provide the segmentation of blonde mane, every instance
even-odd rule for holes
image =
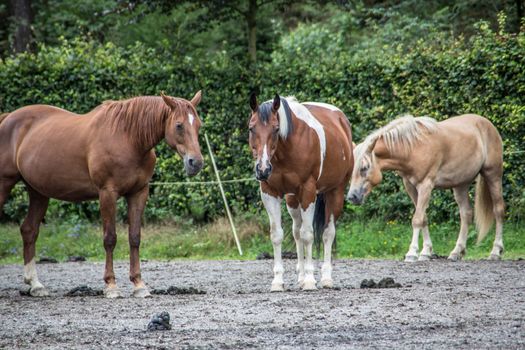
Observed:
[[[394,120],[372,133],[360,144],[355,148],[354,153],[356,164],[360,164],[364,156],[366,156],[368,148],[380,138],[382,138],[389,152],[397,151],[406,154],[410,152],[416,142],[422,139],[426,134],[435,132],[437,128],[437,121],[429,117],[415,117],[411,115],[405,115]]]

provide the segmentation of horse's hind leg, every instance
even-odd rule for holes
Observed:
[[[469,185],[461,187],[457,187],[453,189],[455,199],[459,207],[461,223],[460,230],[457,241],[455,247],[450,254],[448,258],[450,260],[456,261],[459,260],[465,255],[468,230],[469,225],[472,219],[472,210],[471,206],[469,202],[468,191]]]
[[[24,257],[24,282],[30,285],[30,294],[33,296],[48,296],[49,294],[43,285],[39,282],[36,269],[35,256],[35,245],[38,237],[40,224],[46,213],[49,201],[49,198],[43,196],[32,189],[28,188],[29,198],[30,203],[29,204],[28,214],[20,228],[23,241],[24,249],[23,255]]]
[[[129,233],[130,259],[130,279],[134,286],[133,297],[148,297],[151,295],[148,290],[141,277],[140,264],[140,258],[139,251],[141,235],[141,220],[148,196],[149,190],[147,185],[144,189],[137,193],[131,195],[127,197],[128,211]]]
[[[504,250],[503,237],[503,229],[504,211],[505,213],[502,191],[502,176],[500,172],[496,172],[492,174],[488,172],[484,174],[484,178],[487,186],[488,186],[492,201],[494,215],[496,223],[495,234],[495,238],[492,250],[489,257],[490,260],[499,260]]]
[[[12,178],[4,178],[0,177],[0,217],[2,216],[3,208],[4,205],[12,189],[18,181],[19,179],[18,177]]]
[[[324,288],[333,288],[331,255],[332,253],[332,247],[336,234],[335,223],[341,214],[344,204],[344,187],[342,187],[333,191],[325,193],[325,198],[326,206],[325,211],[327,219],[327,224],[323,234],[324,258],[324,262],[321,269],[321,286]]]

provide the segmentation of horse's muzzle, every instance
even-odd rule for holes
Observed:
[[[350,191],[348,194],[346,199],[350,201],[354,204],[357,205],[361,205],[363,202],[364,197],[362,192],[360,190],[359,194],[357,191]]]
[[[262,171],[259,163],[257,163],[255,167],[255,176],[258,181],[265,181],[270,177],[272,170],[272,165],[270,164],[263,170]]]
[[[186,173],[189,176],[194,176],[199,173],[203,166],[203,161],[202,157],[185,156],[184,159],[184,165]]]

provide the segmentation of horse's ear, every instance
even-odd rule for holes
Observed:
[[[200,89],[191,100],[191,104],[195,107],[200,103],[202,94]]]
[[[278,111],[279,110],[281,101],[280,102],[280,97],[277,93],[274,98],[272,106],[272,110],[274,113]]]
[[[250,94],[250,107],[252,111],[252,112],[256,112],[258,109],[258,105],[255,91]]]
[[[171,109],[175,108],[175,106],[174,102],[171,97],[164,94],[164,91],[161,91],[161,96],[163,100]]]

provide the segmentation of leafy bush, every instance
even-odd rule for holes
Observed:
[[[203,89],[203,100],[198,109],[204,123],[203,132],[208,133],[222,179],[253,178],[251,156],[248,148],[246,126],[249,110],[247,101],[250,90],[258,85],[262,99],[271,97],[275,92],[285,95],[295,95],[301,100],[314,100],[332,103],[343,109],[352,123],[355,140],[360,141],[371,131],[403,113],[432,116],[440,120],[462,113],[471,112],[486,116],[497,126],[504,140],[505,154],[504,194],[510,214],[515,217],[525,215],[525,154],[512,152],[525,151],[525,34],[512,35],[504,32],[495,33],[482,24],[478,33],[468,40],[446,38],[436,34],[418,42],[385,48],[381,55],[382,46],[356,50],[342,33],[327,31],[318,25],[300,27],[297,31],[284,38],[269,61],[249,71],[223,53],[199,62],[150,49],[138,44],[125,49],[109,44],[103,45],[79,41],[64,41],[57,47],[41,47],[37,54],[23,54],[0,61],[0,111],[10,111],[28,104],[43,103],[55,105],[80,113],[85,113],[107,99],[119,99],[139,95],[158,94],[162,89],[171,95],[189,98],[199,89]],[[146,212],[146,220],[160,221],[189,216],[198,221],[223,215],[223,204],[217,188],[209,185],[177,185],[169,186],[152,185],[150,199]],[[391,173],[363,208],[346,207],[351,216],[397,218],[407,218],[412,212],[412,207],[399,179]],[[202,172],[194,180],[185,178],[180,160],[164,142],[157,147],[158,161],[152,181],[177,182],[211,180],[215,179],[203,138],[201,144],[206,163]],[[224,184],[234,212],[256,211],[260,208],[256,181]],[[98,217],[96,202],[77,204],[52,202],[48,216],[90,221]],[[434,193],[430,212],[431,220],[447,220],[451,216],[456,220],[457,210],[450,192]],[[16,188],[4,209],[9,220],[22,220],[27,204],[23,189]],[[339,19],[342,30],[354,26],[352,22]],[[124,203],[119,203],[119,216],[124,217]]]

